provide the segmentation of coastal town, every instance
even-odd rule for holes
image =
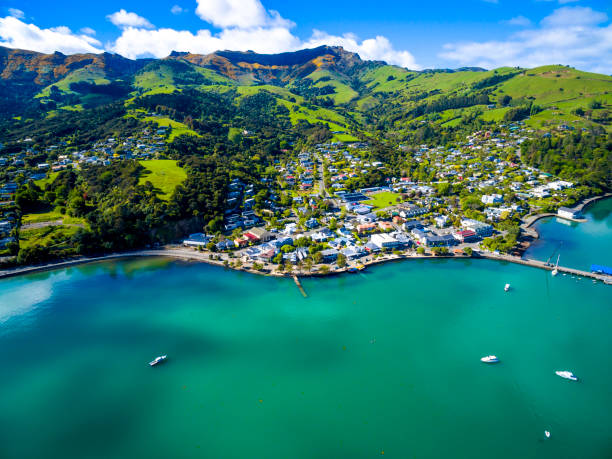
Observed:
[[[484,252],[520,256],[535,235],[524,225],[528,216],[552,213],[571,221],[579,219],[581,214],[570,209],[589,191],[520,163],[520,146],[534,131],[517,122],[492,131],[476,131],[452,148],[432,147],[425,144],[416,147],[398,146],[399,150],[411,163],[412,176],[396,176],[383,162],[372,159],[368,142],[330,142],[302,151],[286,151],[286,159],[274,163],[274,171],[257,183],[246,183],[236,177],[230,181],[222,230],[213,234],[204,232],[190,234],[180,243],[234,268],[247,267],[257,271],[286,273],[294,271],[322,274],[339,270],[358,270],[389,255],[433,256],[469,256]],[[21,152],[0,158],[0,162],[8,167],[1,187],[0,249],[5,250],[16,241],[15,230],[21,226],[12,199],[20,183],[30,181],[41,184],[51,175],[65,169],[79,169],[121,161],[146,161],[165,157],[166,140],[172,128],[162,127],[156,130],[147,128],[139,135],[121,139],[111,138],[99,141],[90,150],[71,152],[65,142],[47,148],[44,154],[55,161],[38,163],[34,160],[40,156],[24,138]],[[364,178],[375,174],[383,178],[384,186],[360,187]]]

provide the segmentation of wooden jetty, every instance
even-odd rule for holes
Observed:
[[[307,298],[308,296],[299,279],[297,275],[293,275],[293,277],[294,281],[304,298]]]

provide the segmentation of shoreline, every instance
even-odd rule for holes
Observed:
[[[348,267],[331,270],[327,273],[315,272],[281,272],[264,269],[260,271],[248,267],[234,268],[224,265],[223,261],[208,259],[209,254],[184,249],[168,248],[166,249],[146,250],[118,253],[97,257],[85,257],[37,266],[32,266],[4,271],[0,271],[0,280],[23,275],[56,270],[86,264],[115,260],[134,258],[155,257],[179,259],[200,262],[229,269],[235,271],[264,276],[290,278],[324,277],[338,275],[349,274]],[[361,263],[366,267],[386,263],[410,260],[462,259],[473,260],[488,260],[512,263],[549,271],[555,268],[542,261],[522,258],[510,255],[495,254],[486,252],[482,252],[475,256],[465,256],[445,255],[441,256],[425,255],[389,255]],[[603,275],[566,267],[558,266],[558,271],[562,273],[589,278],[602,282],[607,285],[612,285],[612,276]]]
[[[94,257],[80,257],[72,259],[66,259],[41,265],[19,267],[0,271],[0,280],[23,275],[60,269],[86,264],[120,259],[146,257],[163,257],[201,262],[240,272],[265,276],[290,278],[295,277],[323,277],[335,275],[348,274],[348,266],[323,273],[318,271],[314,272],[295,271],[281,272],[274,269],[274,265],[265,264],[263,270],[256,270],[249,266],[239,267],[231,267],[224,264],[228,259],[215,260],[210,258],[211,252],[200,252],[182,247],[174,247],[170,246],[162,249],[147,249],[116,253]],[[398,255],[391,254],[358,263],[366,267],[389,262],[406,260],[451,259],[485,259],[509,262],[551,271],[553,268],[542,261],[527,259],[511,255],[494,254],[487,252],[478,252],[474,256],[458,255],[419,255],[415,253]],[[602,275],[576,269],[558,266],[558,271],[566,273],[596,279],[612,286],[612,276]],[[547,213],[532,216],[520,226],[522,231],[536,239],[540,237],[538,231],[531,226],[540,219],[550,217],[559,217],[555,214]],[[588,206],[600,200],[612,197],[612,192],[585,199],[573,208],[581,211]],[[587,219],[580,220],[564,218],[571,221],[582,222]]]
[[[562,217],[554,213],[544,213],[542,214],[538,214],[526,216],[522,221],[520,228],[526,235],[535,239],[539,239],[540,236],[537,230],[532,226],[541,219],[554,217],[577,223],[583,223],[588,220],[584,218],[580,219],[574,219],[566,217]],[[612,193],[605,193],[605,194],[587,198],[577,204],[571,209],[583,212],[585,208],[598,201],[603,199],[612,198]]]

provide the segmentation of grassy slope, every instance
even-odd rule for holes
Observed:
[[[185,124],[178,122],[166,117],[155,117],[151,116],[142,118],[142,122],[153,122],[157,123],[159,127],[171,127],[172,130],[168,138],[168,142],[172,142],[176,137],[185,134],[199,136],[199,134],[192,130],[188,128]]]
[[[143,91],[143,95],[149,95],[165,93],[171,93],[179,89],[174,85],[173,72],[169,67],[164,66],[155,70],[146,71],[136,75],[134,79],[134,86],[139,90]]]
[[[168,200],[176,187],[186,179],[187,175],[184,169],[180,168],[174,160],[151,160],[149,161],[138,161],[147,171],[139,178],[139,184],[143,184],[150,181],[156,189],[160,189],[159,197],[164,200]]]
[[[50,94],[50,89],[52,85],[63,91],[73,93],[70,89],[70,84],[78,82],[87,82],[95,84],[109,84],[111,81],[106,78],[106,75],[102,69],[91,69],[83,68],[70,73],[64,78],[55,83],[44,88],[36,97],[48,97]]]
[[[34,183],[43,190],[46,188],[46,185],[54,181],[55,179],[59,174],[58,172],[49,172],[46,178],[39,180],[35,181]]]
[[[338,105],[343,105],[360,96],[356,91],[352,89],[342,77],[334,72],[330,72],[329,70],[319,69],[307,76],[315,82],[314,86],[316,87],[333,86],[335,90],[335,94],[330,94],[329,97]],[[319,81],[327,77],[331,78],[331,80],[325,81]]]
[[[54,222],[60,220],[62,220],[65,225],[86,225],[86,220],[82,218],[72,217],[62,214],[56,210],[52,210],[47,212],[27,214],[22,216],[22,225],[47,222]]]

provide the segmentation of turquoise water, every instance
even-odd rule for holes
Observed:
[[[576,223],[554,217],[543,219],[536,223],[535,227],[540,235],[540,239],[536,241],[525,254],[524,257],[546,261],[553,255],[552,262],[556,262],[557,257],[560,253],[559,265],[589,271],[592,264],[612,266],[612,198],[596,202],[587,208],[584,215],[588,222]]]
[[[362,274],[303,281],[309,297],[304,299],[290,279],[274,279],[227,271],[217,267],[159,260],[96,264],[0,281],[0,458],[341,458],[395,457],[400,458],[606,458],[612,457],[612,370],[609,353],[612,348],[612,287],[516,265],[482,260],[442,260],[410,261],[375,267]],[[555,376],[554,370],[572,369],[582,380],[574,384]],[[479,358],[492,352],[502,359],[501,365],[481,365]],[[170,355],[167,364],[151,369],[146,362],[163,353]],[[513,290],[505,294],[503,285],[511,282]],[[545,428],[553,433],[549,440],[544,439]]]

